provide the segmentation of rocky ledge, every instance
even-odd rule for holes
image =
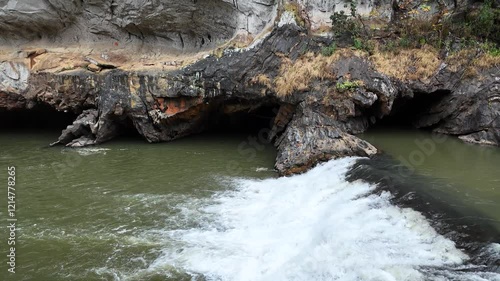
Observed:
[[[283,175],[302,172],[319,162],[343,156],[370,156],[377,153],[377,148],[355,136],[381,120],[392,117],[409,118],[415,127],[456,136],[463,140],[481,144],[500,145],[500,74],[497,67],[479,68],[476,76],[465,75],[466,67],[454,64],[452,60],[433,58],[430,75],[420,75],[416,66],[409,64],[396,71],[416,74],[402,77],[384,69],[380,61],[365,53],[342,46],[342,42],[337,42],[339,49],[331,56],[320,54],[323,47],[332,45],[332,38],[309,35],[307,29],[289,20],[275,28],[258,42],[247,48],[228,48],[218,54],[212,54],[184,67],[167,70],[124,70],[97,63],[91,63],[101,68],[99,72],[90,71],[88,67],[55,72],[33,71],[28,63],[20,61],[5,61],[0,64],[0,110],[29,110],[41,104],[49,106],[55,110],[72,112],[80,116],[62,134],[55,144],[75,147],[100,144],[116,137],[124,127],[130,125],[149,142],[165,142],[207,130],[220,119],[236,114],[252,112],[264,107],[277,107],[270,128],[263,128],[259,134],[277,147],[276,169]],[[415,63],[419,62],[418,54],[413,54]],[[36,51],[27,56],[37,57]]]

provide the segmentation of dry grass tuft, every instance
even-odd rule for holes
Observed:
[[[364,56],[364,53],[356,50],[346,49],[340,49],[330,56],[324,56],[320,54],[316,54],[309,52],[293,62],[288,58],[282,58],[282,64],[278,76],[274,79],[275,92],[280,98],[291,94],[297,91],[305,91],[311,88],[313,80],[322,80],[334,78],[333,74],[329,68],[333,63],[342,57],[355,56]]]
[[[249,34],[239,34],[234,37],[234,38],[227,42],[212,50],[212,54],[217,57],[220,58],[224,55],[224,52],[228,49],[242,49],[246,48],[251,45],[254,41],[255,39],[253,35]]]
[[[267,75],[263,74],[259,74],[251,79],[250,82],[250,83],[255,84],[259,84],[265,86],[269,89],[272,89],[272,82],[270,78]]]
[[[489,69],[495,67],[500,67],[500,56],[494,56],[488,53],[484,53],[478,54],[478,51],[473,49],[464,49],[459,51],[452,54],[446,58],[446,62],[450,71],[456,72],[464,69],[464,77],[470,78],[479,76],[479,71]]]
[[[457,72],[461,70],[464,70],[463,76],[469,78],[475,77],[479,75],[477,68],[473,66],[477,56],[477,51],[470,49],[463,49],[448,56],[445,61],[448,65],[448,69],[453,72]]]
[[[439,59],[437,50],[432,47],[426,45],[422,48],[418,49],[405,49],[392,52],[384,52],[377,49],[374,55],[370,57],[377,70],[388,75],[399,79],[403,81],[414,80],[427,80],[435,74],[442,61]],[[500,57],[485,53],[478,54],[478,50],[474,49],[463,49],[448,56],[445,61],[450,71],[455,72],[463,70],[464,76],[470,78],[479,76],[479,71],[489,69],[493,67],[500,67]]]
[[[474,66],[482,70],[489,69],[495,67],[500,67],[500,56],[495,56],[488,53],[485,53],[476,58],[473,62],[473,66]]]
[[[471,49],[465,49],[457,52],[453,53],[447,57],[445,61],[447,63],[449,71],[455,72],[459,71],[462,68],[467,65],[471,65],[472,62],[477,54],[477,52]]]
[[[399,79],[403,81],[414,80],[427,80],[435,74],[441,62],[438,56],[438,52],[433,48],[429,46],[425,46],[420,49],[406,49],[395,52],[382,52],[377,50],[370,58],[378,71]]]
[[[321,25],[311,30],[312,34],[322,34],[327,33],[332,31],[332,27],[330,23],[330,25],[324,24]]]

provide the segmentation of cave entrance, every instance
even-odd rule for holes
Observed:
[[[138,131],[130,117],[120,118],[113,119],[113,123],[115,127],[115,131],[114,134],[110,140],[111,141],[145,141],[145,139]]]
[[[137,130],[131,118],[126,118],[126,119],[119,123],[120,128],[119,131],[119,137],[135,139],[139,139],[144,140],[144,138]]]
[[[47,105],[40,104],[31,109],[13,110],[0,109],[0,131],[21,130],[35,130],[39,129],[55,131],[64,129],[74,121],[77,116],[77,114],[70,112],[60,112]]]
[[[406,129],[412,129],[420,127],[416,124],[421,117],[429,114],[432,106],[440,102],[444,98],[452,92],[448,90],[440,90],[430,93],[415,93],[413,98],[400,98],[395,100],[390,114],[377,121],[370,129],[381,129],[379,128],[387,129],[391,128]],[[424,129],[432,129],[432,127],[421,128]]]
[[[268,131],[272,129],[274,120],[279,109],[279,104],[275,103],[270,103],[252,104],[247,102],[235,101],[233,102],[227,102],[219,105],[215,112],[213,112],[207,128],[209,132],[224,133],[234,133],[257,134],[262,133],[262,131]]]

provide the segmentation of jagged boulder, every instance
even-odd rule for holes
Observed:
[[[293,119],[288,125],[282,136],[277,139],[276,144],[278,151],[275,167],[281,174],[285,175],[303,172],[314,166],[319,162],[347,156],[359,156],[368,157],[377,153],[377,149],[367,142],[347,133],[343,129],[346,125],[321,111],[315,111],[314,106],[303,104],[299,105]]]
[[[87,146],[95,144],[95,135],[98,116],[98,112],[94,109],[89,109],[91,110],[86,110],[78,116],[76,120],[64,130],[62,132],[57,142],[52,143],[51,146],[59,144],[65,145],[69,147],[80,147]]]

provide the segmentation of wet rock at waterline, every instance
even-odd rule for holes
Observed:
[[[377,149],[367,142],[347,133],[342,129],[346,126],[342,122],[320,111],[316,111],[305,104],[300,104],[293,119],[288,125],[285,131],[276,141],[278,152],[276,163],[277,170],[282,174],[288,174],[301,173],[312,167],[317,163],[331,159],[354,155],[363,156],[371,156],[377,153]]]
[[[89,109],[91,110],[86,110],[78,116],[76,120],[64,130],[62,132],[57,142],[52,143],[51,146],[60,144],[65,145],[71,147],[80,147],[87,146],[95,144],[95,133],[98,126],[97,122],[98,112],[94,109]]]

